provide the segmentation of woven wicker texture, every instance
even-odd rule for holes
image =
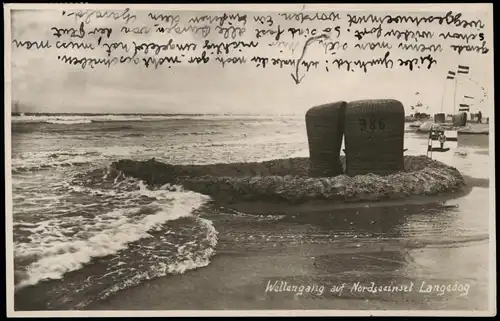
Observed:
[[[309,175],[312,177],[331,177],[339,175],[343,173],[343,169],[339,160],[344,130],[344,115],[346,102],[336,102],[310,108],[305,115],[310,157],[310,164]]]
[[[465,113],[460,113],[452,116],[452,121],[454,126],[465,126],[467,122],[467,114]]]
[[[404,141],[404,120],[405,116],[404,107],[400,101],[390,100],[364,100],[351,102],[347,104],[345,115],[345,136],[346,158],[346,174],[350,176],[362,175],[370,173],[381,175],[388,175],[404,169],[403,151]]]
[[[446,115],[443,113],[439,113],[434,115],[434,122],[437,123],[445,123],[445,121]]]

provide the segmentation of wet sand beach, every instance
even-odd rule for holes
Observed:
[[[487,297],[488,283],[484,276],[488,275],[488,233],[481,232],[487,219],[487,211],[473,216],[469,210],[463,216],[456,208],[465,207],[470,209],[463,197],[445,206],[436,204],[354,209],[340,211],[311,213],[293,216],[252,216],[222,210],[209,215],[219,232],[219,241],[216,254],[209,266],[179,275],[152,280],[121,292],[109,299],[89,306],[90,310],[174,310],[275,309],[324,309],[355,310],[359,309],[482,310],[488,307]],[[488,205],[483,189],[474,189],[470,195],[482,204]],[[375,287],[399,286],[395,291],[372,293],[372,281]],[[311,292],[298,294],[301,285],[306,292],[308,285]],[[269,287],[277,283],[278,287],[271,291]],[[369,290],[358,291],[365,285]],[[399,291],[405,285],[411,288]]]
[[[139,181],[120,176],[110,176],[108,164],[121,159],[148,160],[154,157],[160,162],[179,165],[248,162],[308,156],[307,139],[302,118],[287,120],[236,120],[172,120],[127,122],[126,130],[122,122],[108,122],[72,125],[71,131],[64,131],[59,124],[20,124],[14,127],[13,172],[16,270],[29,269],[28,280],[34,284],[15,293],[16,310],[124,310],[311,309],[368,310],[372,309],[457,310],[488,309],[489,264],[490,256],[489,193],[490,161],[487,135],[460,136],[456,149],[446,153],[434,153],[435,159],[458,169],[469,187],[465,194],[413,202],[406,200],[389,204],[350,204],[346,207],[324,207],[312,203],[300,209],[291,206],[287,209],[251,202],[236,209],[222,208],[198,194],[172,189],[152,189]],[[423,155],[427,147],[427,135],[405,133],[405,155]],[[58,248],[61,240],[72,246]]]

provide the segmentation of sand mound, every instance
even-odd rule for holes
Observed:
[[[281,159],[257,163],[241,163],[202,165],[171,165],[151,160],[143,162],[127,160],[123,160],[113,163],[113,167],[127,175],[141,179],[151,185],[178,184],[187,189],[211,196],[216,201],[229,204],[238,202],[259,201],[301,203],[313,200],[330,200],[340,202],[351,202],[399,199],[415,195],[433,195],[460,190],[465,184],[464,179],[457,169],[424,156],[405,156],[404,171],[385,176],[370,174],[351,177],[344,175],[333,177],[313,178],[308,176],[309,166],[309,158],[299,158]]]

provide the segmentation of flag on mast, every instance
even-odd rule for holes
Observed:
[[[468,112],[469,110],[469,105],[467,104],[459,104],[459,111],[461,112],[463,111]]]
[[[457,73],[460,74],[469,74],[469,68],[468,66],[458,65]]]
[[[454,79],[456,75],[456,73],[452,71],[448,71],[447,79]]]

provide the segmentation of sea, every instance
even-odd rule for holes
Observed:
[[[339,269],[368,270],[395,277],[395,271],[409,279],[431,278],[440,282],[468,282],[473,288],[467,300],[458,301],[444,308],[484,309],[488,297],[490,246],[490,208],[488,183],[475,187],[467,196],[429,207],[411,206],[401,208],[347,213],[327,213],[320,217],[300,214],[291,217],[278,212],[264,215],[248,214],[217,207],[211,203],[210,197],[169,185],[153,188],[136,179],[109,171],[110,164],[121,159],[145,160],[152,159],[171,164],[200,164],[260,161],[281,158],[309,156],[304,115],[150,115],[18,114],[12,116],[11,154],[15,310],[79,310],[109,299],[118,293],[158,278],[168,278],[208,267],[219,252],[229,249],[247,251],[257,248],[262,252],[282,246],[309,246],[313,252],[345,255],[347,248],[377,248],[381,244],[399,258],[387,257],[352,268],[353,264],[346,256],[344,265],[336,260]],[[491,162],[487,135],[473,135],[462,138],[448,153],[434,153],[433,157],[457,168],[465,175],[484,181],[489,179]],[[405,134],[406,155],[426,154],[427,136],[408,128]],[[385,222],[382,218],[385,214],[393,218]],[[400,244],[418,244],[423,246],[412,247]],[[437,307],[445,306],[442,299]]]

